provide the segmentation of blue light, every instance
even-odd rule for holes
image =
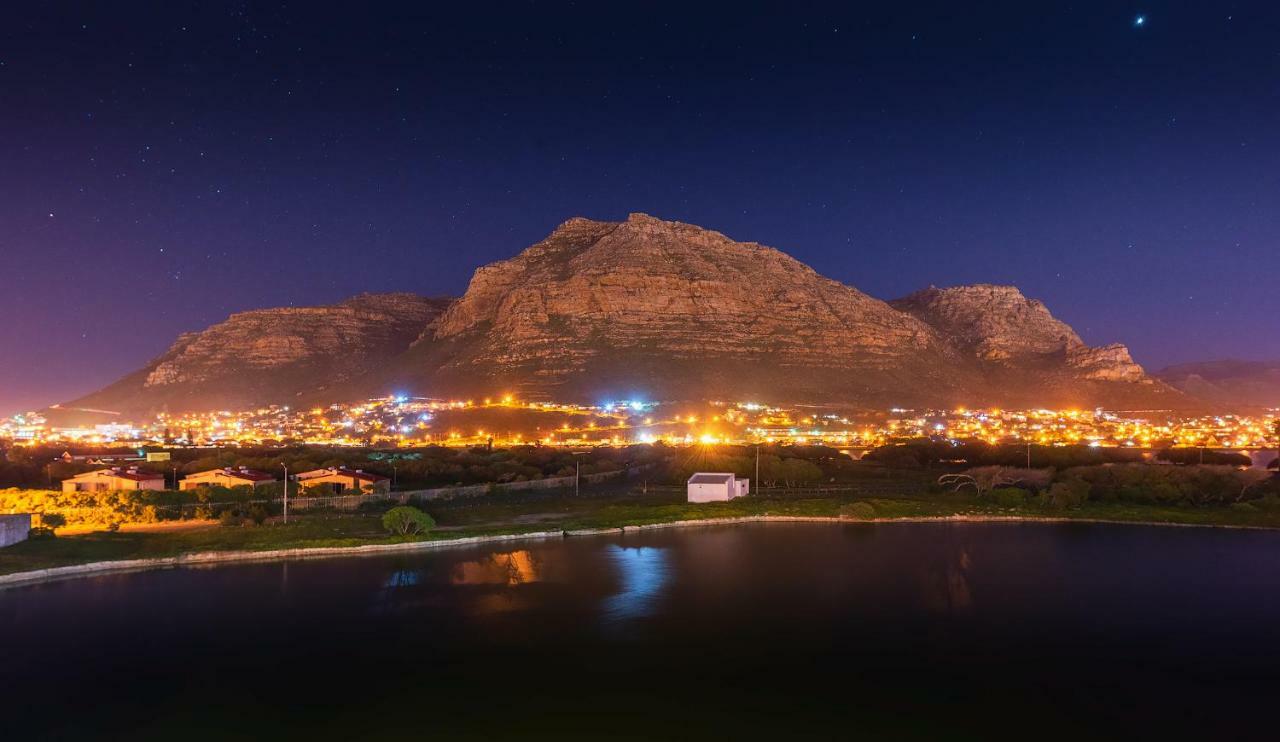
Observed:
[[[1132,25],[1136,28],[1140,28],[1145,26],[1146,20],[1146,16],[1140,14],[1135,17]]]
[[[653,547],[626,548],[610,544],[605,555],[617,567],[620,586],[620,591],[603,602],[604,613],[611,622],[618,622],[642,617],[651,613],[669,578],[670,568],[666,549]]]
[[[644,402],[636,401],[631,401],[629,404],[630,408],[635,411],[640,411],[644,410],[645,406]]]

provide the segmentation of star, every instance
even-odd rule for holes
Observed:
[[[1136,28],[1140,28],[1145,26],[1146,20],[1146,16],[1140,14],[1135,17],[1133,21],[1133,26]]]

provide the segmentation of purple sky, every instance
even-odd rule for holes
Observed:
[[[175,336],[251,307],[332,302],[364,290],[459,294],[477,265],[512,255],[572,215],[615,220],[637,210],[777,246],[832,277],[886,299],[932,284],[1012,283],[1045,302],[1092,343],[1125,342],[1149,368],[1192,359],[1280,357],[1280,300],[1274,268],[1280,249],[1280,8],[1271,3],[1020,3],[814,4],[732,15],[680,6],[618,9],[529,3],[489,11],[379,6],[352,16],[340,5],[71,4],[4,11],[0,28],[0,413],[63,400],[104,385],[163,351]]]

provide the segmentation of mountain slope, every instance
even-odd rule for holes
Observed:
[[[1168,367],[1157,373],[1158,378],[1189,395],[1220,404],[1233,405],[1241,404],[1268,407],[1280,407],[1280,361],[1263,362],[1257,361],[1222,360],[1207,362],[1182,364]]]
[[[95,393],[68,403],[63,407],[117,410],[129,413],[218,409],[288,402],[303,393],[316,393],[347,379],[359,377],[403,352],[450,301],[400,293],[396,294],[362,294],[331,306],[252,310],[238,313],[203,331],[183,334],[167,351],[140,370]]]

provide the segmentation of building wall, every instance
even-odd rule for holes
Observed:
[[[96,475],[91,477],[82,477],[64,480],[61,485],[64,492],[88,491],[150,490],[161,490],[165,489],[163,478],[153,480],[139,481],[102,475]]]
[[[732,483],[694,483],[688,484],[688,502],[698,503],[720,501],[726,501],[731,499],[730,490]]]
[[[326,475],[300,480],[300,484],[305,487],[309,487],[322,484],[328,484],[334,491],[336,495],[349,490],[362,491],[366,484],[372,485],[374,492],[389,492],[389,481],[383,481],[367,483],[354,477],[342,475]]]
[[[188,490],[203,486],[235,487],[248,485],[256,488],[259,485],[272,483],[272,481],[249,481],[229,476],[224,473],[214,474],[215,475],[199,476],[192,475],[181,480],[179,486],[181,490]]]
[[[0,548],[26,540],[31,527],[31,514],[22,514],[0,515]]]

